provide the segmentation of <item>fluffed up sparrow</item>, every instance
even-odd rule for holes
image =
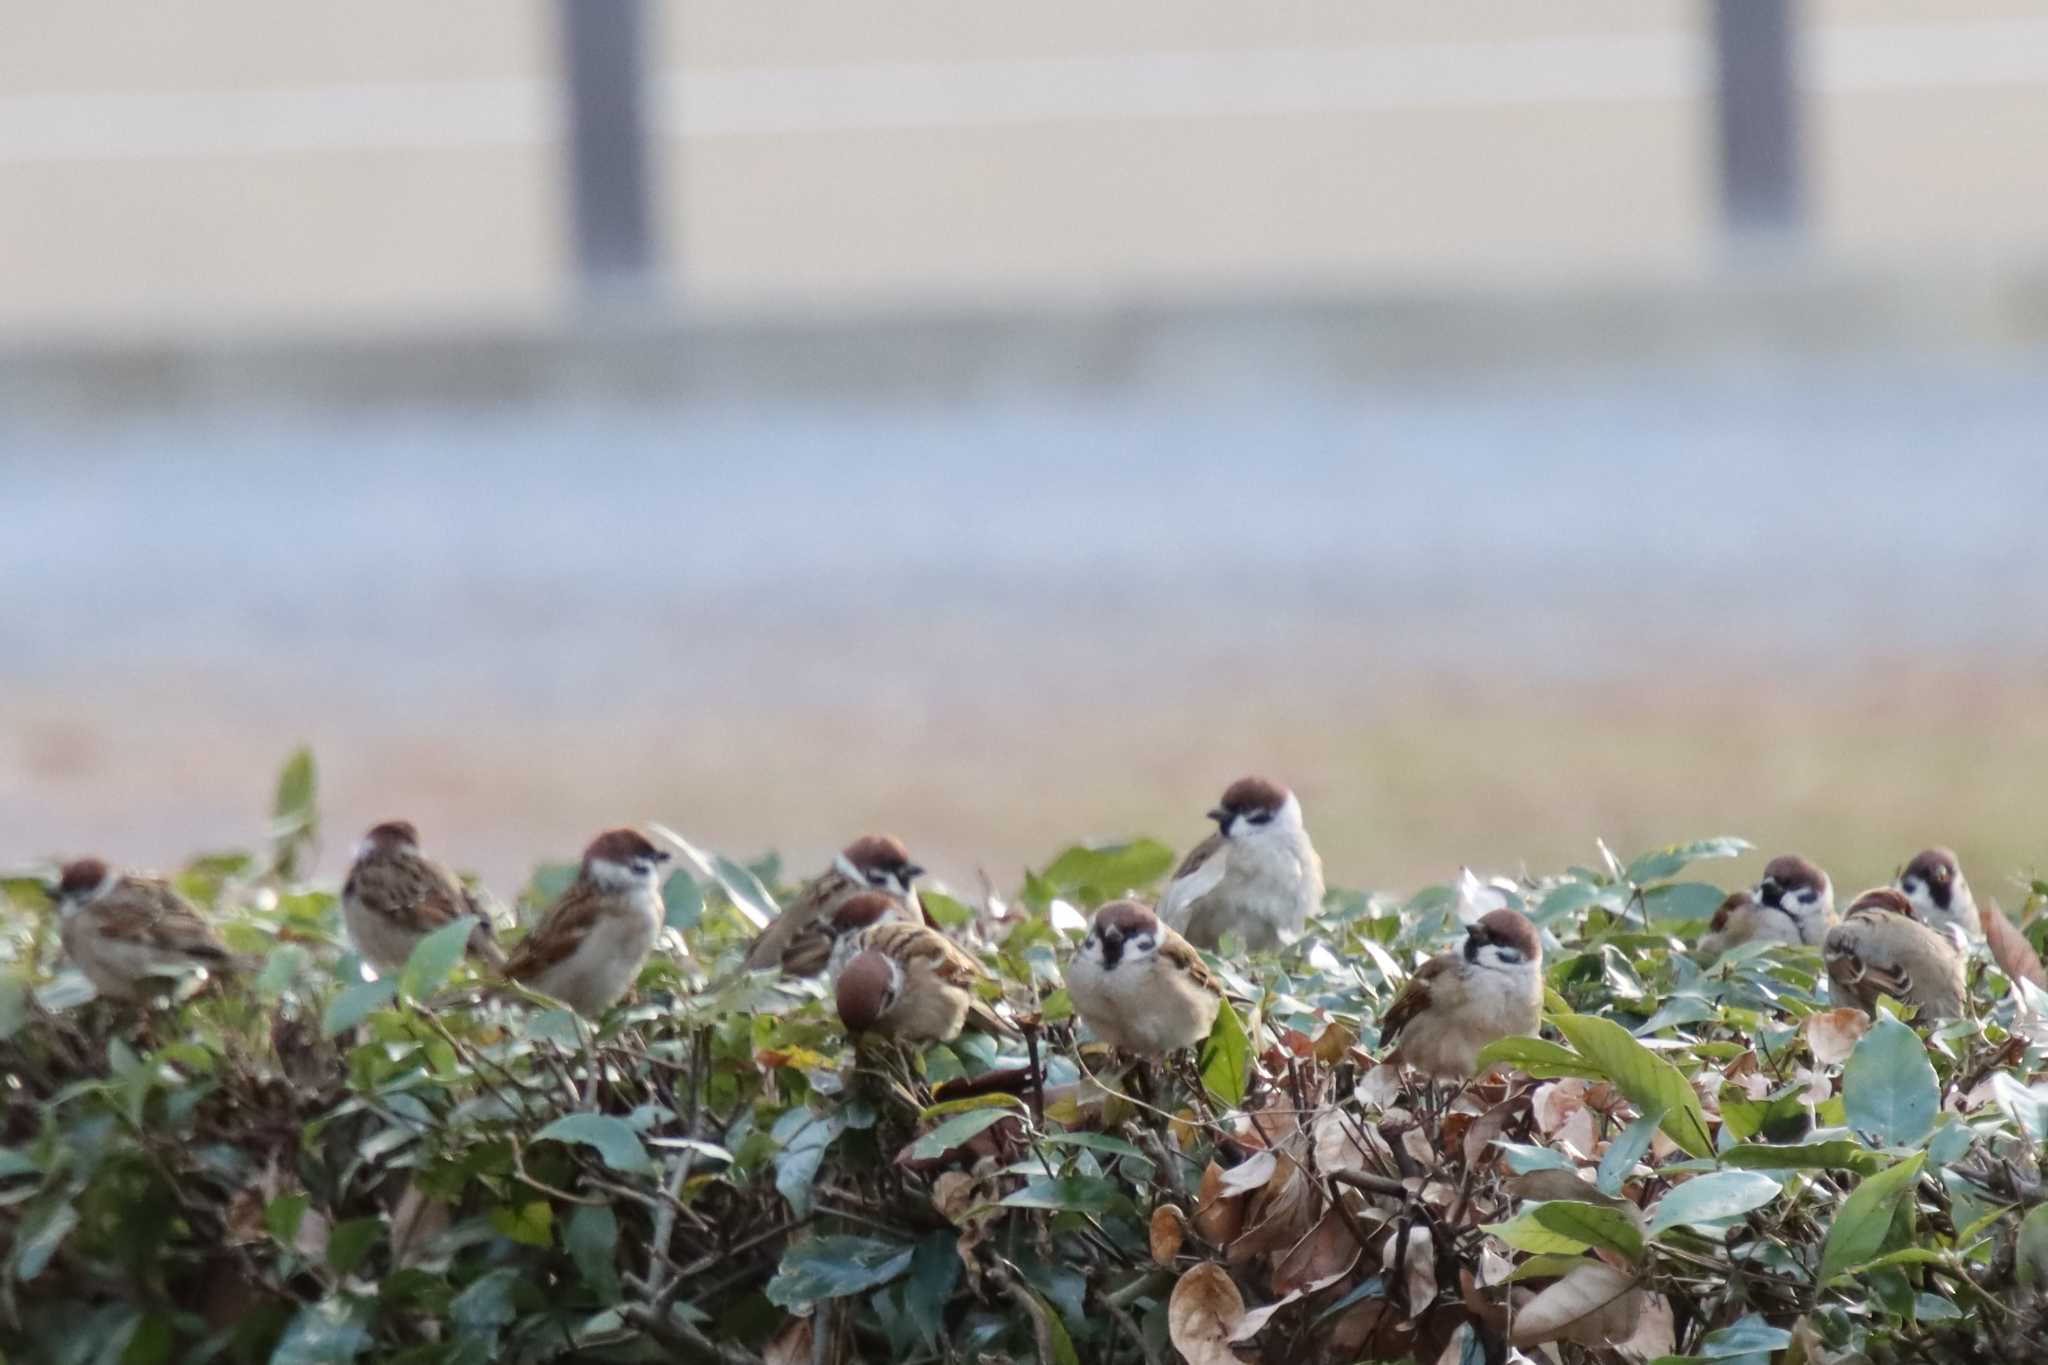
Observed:
[[[972,1019],[978,1029],[1005,1034],[1016,1031],[975,996],[975,986],[989,977],[978,961],[938,931],[900,918],[901,903],[880,893],[861,893],[844,902],[830,921],[832,942],[829,959],[837,1007],[843,1024],[853,1033],[875,1032],[915,1047],[953,1040]]]
[[[1115,1047],[1146,1055],[1170,1053],[1202,1042],[1214,1023],[1222,997],[1221,987],[1189,942],[1161,921],[1156,913],[1136,900],[1117,900],[1097,909],[1089,931],[1068,967],[1065,981],[1075,1010],[1096,1036]]]
[[[1534,924],[1518,911],[1504,908],[1490,912],[1466,928],[1467,937],[1460,949],[1434,956],[1417,970],[1389,1008],[1382,1022],[1383,1041],[1397,1044],[1387,1060],[1436,1077],[1464,1079],[1476,1072],[1478,1053],[1488,1044],[1505,1037],[1536,1034],[1540,1025],[1543,995],[1541,938]]]
[[[343,888],[342,901],[345,924],[358,951],[382,977],[400,971],[421,939],[463,915],[476,915],[479,923],[469,938],[468,951],[497,969],[506,961],[495,940],[493,924],[484,906],[452,873],[420,852],[417,831],[409,821],[389,821],[371,828],[362,841]]]
[[[2048,985],[2048,973],[2030,941],[1994,900],[1979,908],[1954,852],[1942,846],[1921,851],[1904,869],[1894,885],[1911,903],[1916,920],[1938,930],[1953,930],[1972,943],[1983,941],[1995,962],[2009,978],[2024,978],[2039,986]]]
[[[65,951],[102,997],[134,1002],[175,992],[181,979],[199,973],[221,976],[237,966],[215,929],[163,879],[117,874],[99,859],[87,857],[64,866],[55,893]]]
[[[1834,987],[1848,1000],[1873,1013],[1882,994],[1917,1008],[1930,1018],[1952,1018],[1961,1015],[1966,988],[1964,953],[1953,936],[1933,929],[1913,918],[1911,902],[1900,892],[1887,886],[1862,893],[1826,938],[1822,954]]]
[[[791,976],[815,976],[827,969],[834,941],[828,926],[840,907],[853,896],[874,892],[894,900],[894,916],[919,923],[923,920],[913,885],[924,869],[912,862],[905,846],[892,836],[865,836],[846,846],[828,870],[804,885],[795,897],[749,946],[744,965],[747,970],[778,968]]]
[[[1309,917],[1320,908],[1324,893],[1323,867],[1305,829],[1299,800],[1287,789],[1261,777],[1246,777],[1230,785],[1208,817],[1218,823],[1218,831],[1189,852],[1165,889],[1158,908],[1159,918],[1197,947],[1214,949],[1226,933],[1236,935],[1248,949],[1270,948],[1299,938]]]

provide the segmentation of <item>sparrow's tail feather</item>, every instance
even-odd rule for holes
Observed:
[[[1022,1036],[1016,1025],[1003,1017],[985,1002],[975,1001],[969,1006],[967,1026],[981,1032],[1003,1037],[1013,1038]]]

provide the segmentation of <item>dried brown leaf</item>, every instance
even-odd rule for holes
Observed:
[[[1186,1239],[1188,1224],[1187,1217],[1179,1207],[1169,1204],[1161,1204],[1154,1209],[1150,1219],[1149,1239],[1151,1256],[1157,1265],[1166,1266],[1172,1265]]]
[[[763,1365],[811,1365],[814,1348],[814,1321],[811,1317],[793,1320],[763,1347],[761,1355]]]
[[[1189,1365],[1244,1365],[1243,1359],[1230,1348],[1231,1336],[1246,1315],[1243,1297],[1226,1269],[1215,1262],[1203,1262],[1180,1277],[1169,1298],[1167,1314],[1169,1339]]]
[[[1406,1289],[1406,1299],[1411,1320],[1426,1311],[1436,1297],[1438,1286],[1436,1274],[1434,1240],[1429,1228],[1414,1226],[1405,1230],[1397,1228],[1384,1244],[1382,1251],[1382,1268],[1389,1275],[1396,1274],[1397,1258]]]
[[[1314,1285],[1333,1281],[1350,1271],[1359,1259],[1362,1249],[1344,1218],[1332,1209],[1294,1245],[1275,1261],[1269,1286],[1273,1293],[1288,1296],[1311,1291]]]
[[[1517,1347],[1538,1345],[1561,1340],[1596,1348],[1613,1345],[1630,1337],[1642,1311],[1643,1294],[1630,1273],[1589,1257],[1536,1296],[1514,1318],[1510,1341]]]
[[[1859,1008],[1842,1008],[1813,1013],[1805,1019],[1802,1026],[1815,1061],[1823,1065],[1838,1065],[1847,1061],[1857,1042],[1871,1026],[1871,1017]]]
[[[1211,1245],[1222,1246],[1235,1240],[1245,1224],[1244,1196],[1226,1196],[1222,1190],[1223,1169],[1213,1160],[1205,1170],[1199,1189],[1197,1208],[1192,1220],[1195,1231]]]

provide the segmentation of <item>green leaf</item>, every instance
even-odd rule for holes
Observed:
[[[811,1209],[811,1193],[816,1174],[830,1146],[846,1127],[846,1119],[840,1112],[823,1113],[800,1107],[785,1112],[778,1120],[770,1136],[783,1145],[775,1159],[775,1188],[788,1201],[796,1217],[808,1217]]]
[[[663,886],[664,922],[667,928],[682,932],[696,928],[701,922],[704,903],[702,887],[689,871],[679,868],[668,877]]]
[[[1081,1365],[1071,1337],[1060,1317],[1037,1290],[1028,1285],[1020,1285],[1033,1326],[1034,1339],[1042,1365]]]
[[[910,1147],[909,1156],[914,1160],[930,1160],[961,1146],[1001,1120],[1016,1117],[1014,1111],[1004,1108],[984,1108],[963,1112],[948,1119],[915,1140]]]
[[[2048,1203],[2033,1208],[2021,1222],[2015,1241],[2016,1271],[2020,1284],[2035,1289],[2048,1284]]]
[[[44,1270],[65,1239],[80,1222],[78,1211],[68,1202],[50,1204],[40,1213],[24,1220],[15,1237],[12,1259],[13,1277],[22,1282],[32,1281]]]
[[[0,1040],[12,1039],[29,1020],[30,982],[24,973],[9,973],[0,977]]]
[[[1682,1072],[1644,1047],[1613,1020],[1577,1014],[1556,1015],[1552,1021],[1582,1057],[1594,1065],[1643,1112],[1663,1111],[1662,1131],[1690,1155],[1704,1157],[1713,1154],[1712,1139],[1700,1101]]]
[[[616,1264],[619,1225],[615,1212],[608,1206],[578,1206],[564,1230],[564,1247],[583,1278],[603,1303],[616,1303],[620,1295]]]
[[[1535,1170],[1554,1169],[1576,1172],[1579,1166],[1572,1159],[1553,1149],[1531,1144],[1515,1143],[1497,1139],[1492,1144],[1501,1154],[1512,1172],[1520,1175]]]
[[[1478,1053],[1478,1071],[1482,1074],[1493,1066],[1512,1066],[1537,1079],[1552,1079],[1563,1077],[1605,1080],[1605,1073],[1565,1047],[1538,1037],[1517,1036],[1495,1040]]]
[[[1599,1163],[1596,1180],[1597,1187],[1602,1193],[1612,1196],[1619,1194],[1625,1180],[1649,1149],[1662,1119],[1662,1112],[1650,1112],[1637,1117],[1610,1144]]]
[[[424,937],[415,945],[399,977],[399,992],[407,999],[422,1000],[441,987],[461,960],[478,921],[477,916],[465,915],[455,919]]]
[[[1627,880],[1638,885],[1671,877],[1694,861],[1739,857],[1753,847],[1747,841],[1736,837],[1725,836],[1672,845],[1639,856],[1629,864],[1624,875]]]
[[[293,752],[280,773],[274,799],[271,832],[274,862],[280,873],[289,878],[296,874],[299,855],[310,843],[317,830],[316,801],[316,770],[311,750],[303,746]]]
[[[1221,1003],[1211,1030],[1200,1051],[1200,1072],[1204,1086],[1220,1108],[1233,1109],[1240,1105],[1247,1088],[1249,1064],[1252,1056],[1251,1043],[1232,1003],[1226,999]]]
[[[1932,1132],[1939,1107],[1939,1085],[1924,1044],[1908,1024],[1885,1015],[1858,1041],[1843,1070],[1843,1096],[1850,1127],[1869,1136],[1880,1146],[1914,1145]]]
[[[336,1223],[329,1231],[326,1256],[329,1266],[339,1274],[346,1275],[352,1272],[382,1235],[384,1227],[382,1220],[377,1218],[360,1218]]]
[[[1104,1178],[1076,1176],[1033,1180],[998,1202],[1007,1207],[1100,1214],[1129,1206],[1130,1200],[1119,1183]]]
[[[1482,1229],[1514,1249],[1540,1254],[1573,1254],[1585,1252],[1591,1244],[1577,1236],[1562,1232],[1546,1224],[1538,1215],[1545,1205],[1538,1203],[1528,1204],[1515,1218],[1505,1222],[1482,1224]]]
[[[1722,1359],[1748,1355],[1769,1355],[1791,1345],[1792,1335],[1788,1330],[1771,1327],[1758,1316],[1750,1315],[1725,1328],[1708,1333],[1699,1346],[1696,1354],[1707,1359]]]
[[[1652,1238],[1669,1228],[1734,1217],[1770,1203],[1782,1191],[1778,1181],[1759,1172],[1735,1170],[1697,1176],[1678,1185],[1664,1196],[1652,1217],[1648,1231]]]
[[[918,893],[919,902],[923,910],[944,930],[957,930],[973,923],[977,916],[972,908],[955,898],[935,890],[921,889]]]
[[[1111,899],[1149,888],[1175,866],[1173,850],[1156,840],[1141,838],[1130,842],[1068,847],[1040,874],[1057,892],[1075,895],[1089,908]]]
[[[279,1196],[268,1203],[264,1213],[266,1227],[276,1241],[287,1248],[296,1245],[300,1224],[310,1207],[309,1197],[301,1192]]]
[[[1995,1102],[2015,1123],[2023,1134],[2036,1144],[2048,1143],[2048,1086],[2030,1086],[2006,1070],[1992,1073],[1991,1081]]]
[[[653,1164],[638,1136],[624,1120],[613,1116],[587,1113],[574,1113],[557,1118],[534,1135],[535,1141],[548,1140],[585,1144],[595,1149],[608,1166],[625,1173],[644,1174],[653,1171]]]
[[[917,1243],[904,1292],[905,1307],[927,1344],[935,1347],[944,1335],[946,1306],[961,1278],[963,1266],[957,1247],[957,1234],[950,1229],[932,1234]]]
[[[534,1200],[521,1205],[506,1205],[494,1207],[489,1211],[489,1222],[495,1231],[519,1244],[538,1247],[551,1247],[553,1243],[552,1213],[550,1204],[544,1200]]]
[[[1744,1142],[1720,1154],[1720,1165],[1735,1166],[1742,1171],[1852,1171],[1861,1175],[1869,1175],[1885,1162],[1883,1158],[1859,1142],[1850,1142],[1845,1138],[1830,1138],[1825,1142],[1801,1142],[1797,1144],[1777,1144],[1773,1142]]]
[[[825,1300],[860,1293],[895,1279],[909,1268],[916,1248],[900,1243],[850,1235],[827,1235],[790,1245],[764,1293],[771,1304],[792,1311]]]
[[[1818,1278],[1823,1285],[1848,1270],[1871,1260],[1880,1253],[1900,1202],[1910,1196],[1924,1160],[1924,1153],[1915,1153],[1899,1163],[1863,1180],[1844,1202],[1829,1231],[1823,1251]]]
[[[372,1337],[367,1324],[368,1313],[365,1308],[341,1297],[331,1297],[301,1309],[269,1357],[269,1365],[342,1365],[357,1358],[372,1346]]]
[[[1626,1210],[1570,1200],[1550,1200],[1532,1206],[1528,1210],[1541,1227],[1586,1246],[1610,1250],[1630,1261],[1640,1260],[1643,1248],[1643,1232],[1639,1222]]]
[[[530,1272],[520,1268],[507,1267],[490,1271],[473,1282],[449,1303],[448,1314],[458,1333],[495,1337],[498,1330],[512,1323],[517,1317],[516,1295],[523,1280]]]
[[[351,985],[329,1000],[322,1016],[322,1035],[331,1038],[356,1027],[372,1014],[391,1003],[396,994],[397,982],[389,977]]]
[[[1720,888],[1701,882],[1679,882],[1656,885],[1648,889],[1643,898],[1651,924],[1661,929],[1710,920],[1726,896]]]

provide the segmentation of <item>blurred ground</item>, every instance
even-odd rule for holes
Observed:
[[[1262,768],[1300,788],[1336,884],[1400,888],[1453,874],[1592,859],[1595,835],[1623,850],[1721,832],[1822,857],[1846,887],[1878,880],[1923,843],[1951,841],[1990,887],[2039,859],[2038,780],[2048,760],[2048,577],[2039,570],[2048,351],[1859,355],[1701,365],[1463,374],[1343,387],[1204,387],[861,404],[769,402],[205,415],[13,429],[0,465],[8,649],[0,659],[0,861],[90,849],[145,862],[253,837],[274,766],[293,742],[315,743],[324,770],[330,871],[372,819],[412,816],[446,855],[506,883],[608,823],[653,817],[735,854],[779,846],[803,870],[858,831],[891,829],[957,884],[984,866],[1002,886],[1071,836],[1152,833],[1184,846],[1226,780]]]

